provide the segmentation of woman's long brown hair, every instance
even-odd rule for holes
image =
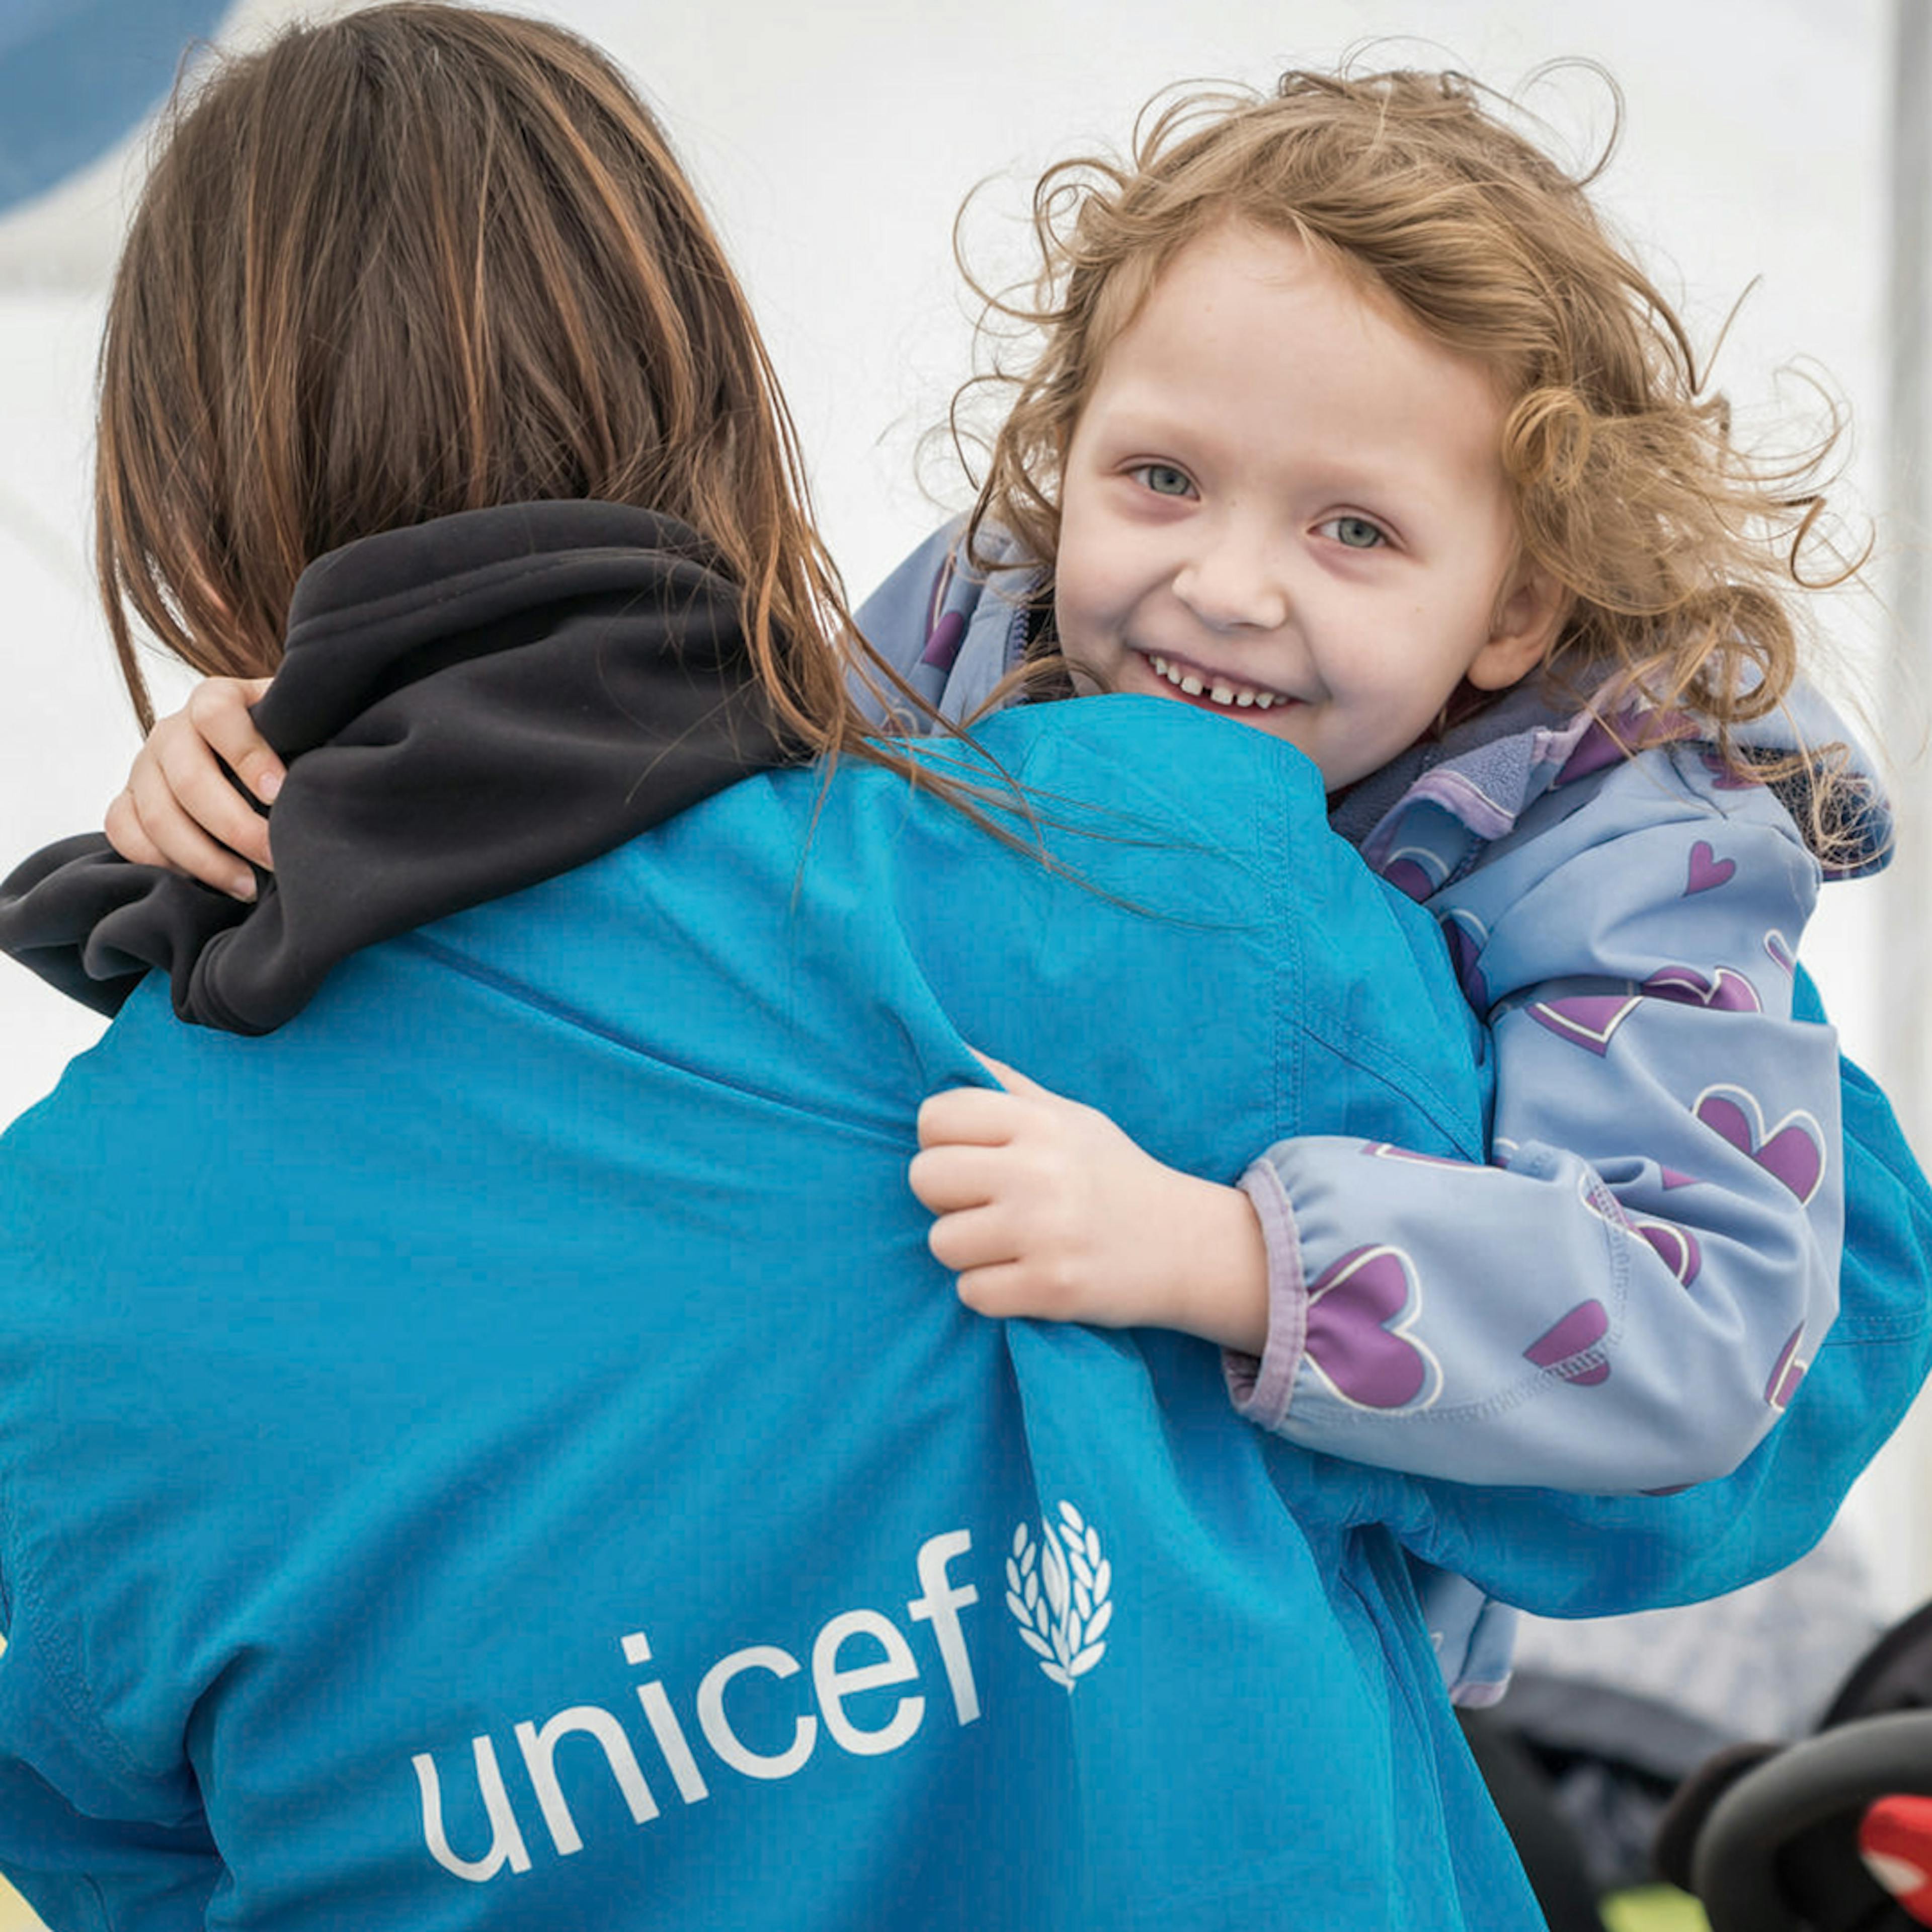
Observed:
[[[964,799],[964,792],[877,738],[847,688],[852,664],[938,723],[862,645],[813,524],[791,425],[754,322],[710,224],[655,118],[605,56],[554,25],[480,10],[406,0],[284,34],[260,52],[224,62],[175,104],[112,287],[100,362],[96,495],[98,578],[123,676],[145,730],[153,710],[134,645],[137,625],[202,674],[266,675],[278,665],[291,595],[308,563],[357,538],[466,510],[533,499],[603,499],[677,517],[707,538],[742,593],[747,647],[778,725],[802,754],[853,753]]]

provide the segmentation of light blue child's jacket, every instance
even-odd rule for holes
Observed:
[[[1614,722],[1632,757],[1590,716],[1564,716],[1525,692],[1359,787],[1334,814],[1374,868],[1436,916],[1470,1004],[1492,1040],[1496,1107],[1488,1164],[1448,1164],[1334,1136],[1301,1136],[1268,1147],[1244,1178],[1269,1244],[1272,1323],[1263,1358],[1229,1364],[1236,1406],[1268,1430],[1348,1459],[1474,1482],[1532,1482],[1584,1492],[1641,1492],[1698,1482],[1733,1469],[1773,1426],[1836,1316],[1846,1193],[1837,1040],[1802,993],[1793,958],[1822,874],[1792,814],[1770,788],[1738,781],[1683,718],[1630,714]],[[916,550],[864,607],[861,628],[925,698],[950,717],[970,717],[1024,653],[1032,577],[965,568],[949,529]],[[1506,1677],[1509,1630],[1448,1582],[1432,1580],[1432,1618],[1461,1699],[1486,1702]],[[1834,861],[1840,872],[1882,863],[1883,809],[1868,784],[1868,810]]]

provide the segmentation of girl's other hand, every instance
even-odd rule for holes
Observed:
[[[114,850],[130,862],[165,867],[245,902],[256,898],[256,880],[249,864],[272,870],[268,824],[237,788],[237,781],[266,805],[272,803],[286,776],[285,766],[254,727],[249,710],[266,692],[269,680],[210,678],[197,684],[182,710],[158,720],[135,759],[126,789],[110,804],[104,827]]]
[[[1171,1328],[1258,1355],[1266,1342],[1268,1264],[1259,1221],[1244,1192],[1182,1173],[1154,1160],[1105,1114],[1059,1095],[982,1054],[979,1056],[1005,1088],[955,1088],[928,1097],[917,1116],[920,1151],[908,1169],[912,1191],[937,1217],[928,1240],[934,1257],[958,1275],[961,1300],[982,1315]]]

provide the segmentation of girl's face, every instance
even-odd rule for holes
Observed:
[[[1564,594],[1544,573],[1523,564],[1500,454],[1504,408],[1484,368],[1437,343],[1294,238],[1232,224],[1191,242],[1162,274],[1140,312],[1111,346],[1072,434],[1064,469],[1055,609],[1061,649],[1094,688],[1159,695],[1223,712],[1292,743],[1316,762],[1332,792],[1375,770],[1420,737],[1464,678],[1484,690],[1504,688],[1540,662],[1562,621]]]

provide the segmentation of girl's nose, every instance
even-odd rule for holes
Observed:
[[[1205,626],[1219,632],[1278,629],[1288,621],[1288,604],[1284,584],[1266,543],[1229,536],[1198,549],[1178,572],[1172,584],[1175,596]]]

